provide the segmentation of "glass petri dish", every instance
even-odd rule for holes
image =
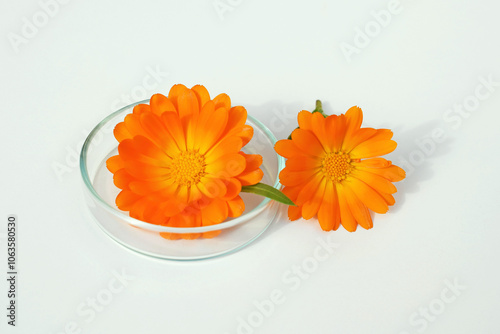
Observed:
[[[267,198],[247,193],[240,194],[245,203],[245,211],[240,217],[229,219],[217,225],[187,228],[161,226],[152,224],[132,218],[128,213],[117,208],[115,200],[120,190],[113,184],[113,175],[106,169],[106,160],[117,153],[118,143],[113,135],[115,125],[122,122],[127,114],[131,113],[135,105],[143,103],[148,104],[150,100],[144,100],[122,108],[107,117],[92,130],[83,145],[80,156],[80,169],[84,185],[84,192],[86,203],[96,223],[110,238],[129,249],[156,258],[172,260],[197,260],[211,258],[234,252],[246,246],[259,237],[270,225],[275,220],[279,204]],[[244,153],[254,154],[259,153],[263,158],[262,169],[264,173],[262,182],[271,185],[277,189],[281,189],[278,174],[284,167],[284,159],[274,152],[276,139],[269,129],[258,120],[249,115],[246,122],[254,128],[254,137],[243,149]],[[197,233],[221,230],[221,234],[212,239],[170,240],[162,238],[158,232],[181,233]]]

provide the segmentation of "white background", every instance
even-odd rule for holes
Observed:
[[[499,2],[495,1],[403,0],[384,28],[377,25],[372,11],[388,10],[389,0],[309,1],[220,0],[217,4],[231,8],[218,13],[212,0],[180,1],[72,1],[47,7],[34,0],[20,2],[3,0],[0,4],[0,108],[1,112],[0,261],[0,333],[90,333],[95,334],[140,333],[498,333],[500,225],[497,213],[499,180],[496,173],[500,164],[498,130],[500,99]],[[389,158],[406,169],[409,177],[398,185],[396,205],[385,215],[375,215],[373,230],[322,232],[316,220],[289,223],[283,216],[260,239],[240,252],[213,260],[185,263],[154,260],[127,250],[106,237],[94,223],[83,201],[81,177],[75,163],[81,143],[93,126],[118,107],[158,92],[166,94],[174,83],[204,84],[213,96],[226,91],[235,105],[243,105],[282,139],[296,126],[296,114],[303,109],[312,110],[315,99],[323,99],[326,113],[342,113],[355,104],[364,108],[364,126],[392,128],[399,146]],[[7,326],[6,239],[7,214],[16,214],[19,222],[19,271],[17,327]],[[114,282],[114,271],[135,277],[93,316],[78,314],[78,308],[100,295]],[[293,266],[310,265],[319,239],[332,238],[339,248],[302,280],[290,272]],[[260,319],[256,303],[268,300],[274,289],[282,292],[284,301]],[[446,139],[435,142],[428,138],[433,131],[441,132]],[[358,51],[347,57],[342,50],[348,43]],[[369,28],[369,44],[358,32]],[[480,82],[484,79],[496,83],[489,89]],[[449,290],[446,284],[459,284],[459,291]],[[298,286],[283,278],[295,276]],[[471,109],[460,115],[452,109]],[[38,23],[37,32],[26,27]],[[161,72],[152,81],[151,71]],[[44,6],[53,16],[43,14]]]

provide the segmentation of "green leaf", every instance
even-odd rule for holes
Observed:
[[[244,192],[251,193],[267,197],[278,202],[283,203],[287,205],[295,206],[295,204],[285,195],[280,191],[273,187],[262,183],[257,184],[248,186],[242,186],[241,191]]]

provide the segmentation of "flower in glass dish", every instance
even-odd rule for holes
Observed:
[[[326,116],[321,109],[321,102],[317,100],[317,107],[312,113],[303,109],[298,115],[298,128],[292,132],[290,139],[278,141],[275,146],[277,153],[286,158],[286,167],[280,172],[280,182],[285,186],[283,192],[297,205],[288,207],[289,220],[295,220],[300,218],[309,219],[317,216],[321,228],[326,231],[335,230],[342,224],[346,230],[351,232],[356,231],[358,224],[367,230],[373,227],[370,210],[379,213],[386,213],[389,207],[395,203],[393,195],[397,190],[392,182],[400,181],[405,178],[404,170],[385,159],[380,157],[393,151],[397,145],[392,139],[393,135],[392,131],[387,129],[361,128],[363,117],[361,108],[351,107],[345,114]]]
[[[246,124],[247,112],[243,106],[231,106],[231,100],[227,94],[219,94],[212,100],[205,86],[197,85],[189,89],[181,84],[173,86],[167,96],[156,94],[151,97],[149,104],[138,104],[113,131],[118,143],[118,154],[107,159],[107,167],[113,174],[114,184],[121,190],[116,199],[116,205],[132,217],[149,223],[173,227],[196,227],[218,224],[230,217],[238,217],[243,213],[245,205],[240,195],[243,186],[255,185],[262,179],[263,173],[260,168],[262,157],[256,154],[246,154],[241,150],[253,137],[253,128]],[[195,239],[201,237],[210,238],[218,235],[221,231],[212,231],[203,233],[159,233],[165,239]]]

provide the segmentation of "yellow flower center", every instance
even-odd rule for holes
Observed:
[[[177,184],[190,187],[191,186],[197,184],[206,173],[205,170],[206,164],[204,155],[200,154],[198,151],[183,151],[176,157],[172,160],[171,169],[172,176]]]
[[[327,178],[333,182],[342,182],[346,177],[353,169],[350,156],[348,153],[340,152],[331,152],[326,154],[322,161],[322,171]]]

